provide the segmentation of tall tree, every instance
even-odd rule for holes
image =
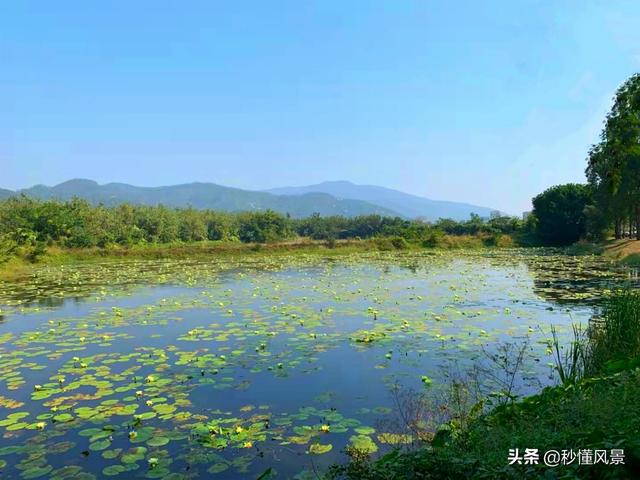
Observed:
[[[585,235],[587,224],[585,210],[591,202],[591,191],[588,185],[574,184],[566,184],[551,187],[533,199],[533,213],[537,219],[536,232],[539,237],[544,243],[552,245],[568,245],[577,241]]]
[[[588,156],[587,177],[594,190],[594,199],[600,212],[615,229],[616,238],[620,238],[626,234],[630,236],[635,233],[636,238],[640,241],[640,74],[634,74],[617,90],[611,112],[607,116],[604,128],[601,134],[600,142],[591,148]]]

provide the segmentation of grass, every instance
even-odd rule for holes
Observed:
[[[618,240],[609,240],[601,244],[597,244],[601,254],[607,257],[629,265],[640,265],[640,241],[629,239],[622,239]]]
[[[631,253],[624,257],[621,261],[624,264],[630,266],[636,266],[634,267],[640,266],[640,253]]]
[[[562,358],[557,348],[557,361],[562,368],[563,384],[545,389],[539,394],[497,408],[472,420],[462,429],[455,430],[449,425],[444,425],[430,442],[418,450],[403,452],[396,450],[374,461],[365,456],[355,456],[350,464],[333,467],[327,478],[360,479],[516,479],[529,478],[560,479],[632,479],[640,469],[640,338],[640,293],[627,292],[610,298],[603,306],[602,320],[589,326],[585,344],[577,343],[580,347],[572,349],[572,358]],[[555,468],[546,467],[541,461],[538,465],[508,465],[509,449],[535,448],[541,453],[551,450],[599,450],[624,449],[625,465],[581,465],[577,462]],[[581,370],[580,374],[572,374],[573,369]],[[576,342],[583,337],[577,332]]]
[[[491,413],[472,422],[461,435],[454,439],[443,438],[438,444],[438,434],[431,446],[411,452],[394,451],[372,462],[363,459],[333,469],[328,478],[373,480],[400,479],[457,479],[588,478],[634,478],[632,474],[640,469],[640,439],[637,434],[640,427],[640,410],[637,403],[640,393],[640,370],[622,372],[605,378],[587,379],[570,388],[560,387],[548,388],[538,395],[530,397],[520,402],[498,408]],[[626,465],[614,466],[603,465],[583,466],[575,464],[554,469],[541,465],[508,465],[508,452],[514,448],[536,448],[542,453],[549,450],[605,449],[624,448]]]
[[[628,291],[607,300],[603,308],[601,321],[592,322],[588,331],[588,337],[587,352],[585,352],[585,368],[588,375],[596,375],[623,361],[633,360],[640,357],[640,294]]]

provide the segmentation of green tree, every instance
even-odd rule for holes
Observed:
[[[239,220],[238,236],[242,242],[253,242],[260,243],[271,242],[285,239],[290,235],[289,222],[284,216],[271,210],[263,212],[248,213],[240,215]]]
[[[636,239],[640,240],[640,74],[634,74],[617,90],[612,109],[608,115],[598,144],[593,146],[589,152],[586,174],[594,193],[594,201],[598,208],[598,221],[591,223],[597,228],[603,229],[613,224],[616,238],[635,235]]]
[[[568,245],[573,243],[585,236],[587,223],[585,209],[592,201],[590,186],[578,184],[565,184],[551,187],[533,199],[533,213],[537,221],[536,228],[536,233],[543,242],[550,245]]]

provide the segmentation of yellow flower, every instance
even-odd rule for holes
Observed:
[[[40,430],[42,430],[44,429],[46,425],[45,422],[40,422],[36,423],[36,428]]]
[[[330,430],[330,426],[325,424],[323,424],[320,428],[322,432],[328,433]]]
[[[250,448],[254,445],[253,444],[251,441],[247,441],[243,443],[243,448]]]
[[[238,434],[243,432],[244,430],[241,426],[238,426],[235,428],[235,432]]]

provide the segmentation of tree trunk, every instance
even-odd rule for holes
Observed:
[[[625,218],[624,229],[624,238],[626,238],[630,237],[631,233],[630,217],[626,217],[628,218]]]
[[[618,240],[622,238],[622,222],[620,218],[616,218],[615,221],[615,239]]]
[[[636,231],[636,240],[640,240],[640,204],[637,204],[635,208]]]

